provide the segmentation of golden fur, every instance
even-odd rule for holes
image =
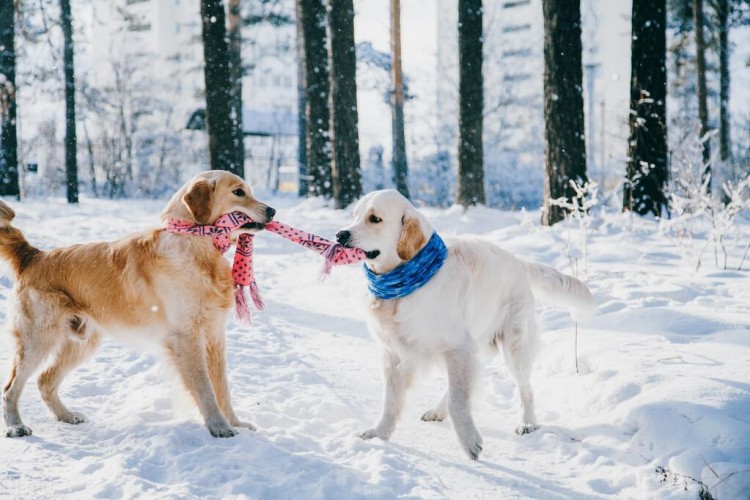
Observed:
[[[102,335],[118,336],[124,340],[145,338],[164,347],[186,387],[195,400],[212,435],[219,437],[233,437],[236,426],[255,428],[250,424],[240,422],[231,406],[225,366],[225,322],[233,302],[233,284],[229,262],[214,248],[211,238],[172,234],[160,229],[143,232],[113,242],[84,244],[44,252],[30,245],[20,230],[9,225],[16,213],[0,200],[0,257],[9,262],[17,280],[10,300],[9,325],[16,348],[12,361],[9,378],[3,389],[3,411],[9,437],[29,435],[32,431],[22,423],[18,409],[18,401],[25,384],[42,362],[51,357],[52,362],[37,379],[43,399],[58,420],[73,424],[83,422],[83,416],[66,409],[56,392],[65,375],[95,351]],[[162,214],[162,218],[173,217],[205,224],[211,224],[224,213],[240,210],[262,224],[272,219],[274,210],[254,198],[251,189],[244,180],[228,172],[209,170],[190,180],[172,197]]]

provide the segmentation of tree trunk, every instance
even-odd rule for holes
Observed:
[[[623,204],[624,210],[631,210],[643,215],[650,212],[659,217],[667,207],[665,190],[668,179],[668,158],[666,104],[667,89],[666,58],[666,0],[633,0],[632,11],[631,72],[630,97],[630,133],[628,148],[627,181],[624,188]]]
[[[457,203],[466,206],[485,203],[483,150],[483,77],[482,73],[483,55],[483,9],[481,0],[458,0],[459,88],[459,133]]]
[[[239,157],[237,144],[241,144],[241,131],[237,128],[236,119],[233,119],[231,100],[232,94],[229,67],[229,52],[227,40],[226,19],[223,0],[201,0],[202,35],[205,65],[204,69],[206,98],[206,126],[208,134],[208,141],[210,164],[211,169],[227,170],[244,178],[244,165]]]
[[[9,195],[20,196],[19,181],[19,169],[17,149],[18,148],[16,116],[15,55],[15,17],[13,0],[0,0],[0,195],[4,196]]]
[[[65,114],[66,127],[65,146],[65,159],[67,202],[73,204],[78,203],[78,178],[75,92],[75,82],[74,49],[72,34],[72,20],[70,0],[60,0],[61,19],[64,42],[64,72],[66,109]]]
[[[702,183],[705,187],[707,192],[711,192],[712,171],[710,146],[710,142],[706,136],[710,129],[708,114],[707,97],[705,51],[704,30],[703,0],[694,0],[693,7],[696,48],[697,95],[698,99],[698,107],[700,126],[700,134],[702,142],[702,154],[703,166]]]
[[[305,111],[306,107],[305,89],[306,89],[304,46],[304,35],[300,2],[296,1],[296,41],[297,63],[297,76],[298,132],[298,195],[302,197],[307,195],[308,191],[307,166],[307,154],[306,143],[307,131]]]
[[[729,22],[730,0],[717,0],[716,6],[716,10],[719,32],[719,60],[720,82],[720,129],[719,133],[720,151],[721,160],[725,161],[731,158],[730,112],[729,110],[730,88],[730,49],[728,37],[729,37]]]
[[[331,117],[331,133],[333,149],[333,191],[336,207],[343,208],[355,201],[362,193],[358,129],[357,88],[356,75],[356,57],[354,37],[354,12],[352,0],[330,0],[328,13],[331,39],[330,43],[331,91],[330,101]]]
[[[409,199],[408,178],[408,166],[405,141],[404,106],[404,87],[401,54],[401,13],[400,0],[391,0],[391,38],[392,78],[393,92],[391,97],[392,111],[392,162],[396,189],[403,195]]]
[[[237,160],[242,167],[242,176],[244,176],[244,164],[245,154],[244,147],[243,116],[242,80],[243,76],[241,27],[242,23],[240,7],[240,0],[228,0],[228,32],[229,68],[231,84],[231,107],[230,114],[233,124],[235,153]]]
[[[575,192],[570,185],[570,180],[582,185],[588,182],[586,170],[584,115],[582,88],[582,56],[580,0],[543,0],[544,28],[545,33],[544,46],[545,143],[545,179],[543,225],[553,225],[566,217],[566,210],[552,204],[553,199],[564,198],[574,204]]]
[[[302,27],[302,46],[304,55],[305,107],[306,130],[305,145],[307,164],[307,195],[330,198],[333,193],[333,184],[331,158],[329,97],[330,93],[330,78],[328,58],[328,37],[326,31],[327,20],[325,6],[322,0],[298,0],[298,13]]]

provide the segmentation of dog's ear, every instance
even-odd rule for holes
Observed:
[[[402,232],[396,248],[397,254],[402,260],[407,261],[414,257],[419,250],[423,247],[426,242],[426,238],[422,229],[418,218],[416,214],[407,212],[402,219]]]
[[[205,224],[209,222],[213,206],[213,200],[214,186],[206,180],[202,179],[192,184],[183,196],[182,200],[197,222],[201,224]]]

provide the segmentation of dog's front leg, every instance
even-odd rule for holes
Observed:
[[[206,342],[207,364],[209,375],[216,397],[217,402],[224,415],[232,426],[247,428],[254,431],[256,428],[253,424],[240,421],[236,415],[232,406],[226,370],[225,338],[223,330],[217,328],[211,335],[207,336]]]
[[[169,335],[166,342],[167,351],[175,365],[182,381],[196,402],[204,418],[207,427],[212,436],[225,438],[234,436],[236,432],[229,424],[219,408],[207,368],[205,347],[199,335],[190,335],[176,332]]]
[[[401,363],[401,359],[395,354],[387,350],[383,354],[384,387],[383,406],[383,411],[379,421],[374,428],[367,430],[360,434],[361,438],[367,440],[377,437],[387,441],[394,431],[399,418],[404,406],[406,392],[411,382],[413,371],[412,367]]]
[[[446,363],[449,381],[448,398],[448,411],[454,426],[461,449],[473,460],[477,460],[482,449],[482,439],[474,423],[471,413],[470,402],[476,364],[474,354],[463,350],[456,350],[446,353]]]

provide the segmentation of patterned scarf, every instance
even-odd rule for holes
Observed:
[[[251,314],[244,288],[248,288],[256,309],[262,310],[265,306],[255,279],[253,267],[253,234],[243,233],[238,237],[232,270],[235,289],[236,316],[239,321],[250,324]],[[266,229],[324,256],[325,260],[320,275],[321,280],[330,273],[333,265],[343,265],[356,263],[365,259],[365,253],[360,249],[348,248],[321,237],[294,228],[279,222],[274,221],[264,225]],[[170,218],[166,222],[165,228],[169,233],[205,236],[211,236],[215,247],[223,255],[231,245],[230,235],[232,231],[254,221],[242,212],[234,212],[220,216],[213,225],[201,225],[188,221]]]
[[[367,279],[369,291],[376,297],[382,299],[391,299],[405,297],[425,285],[441,268],[447,257],[448,251],[443,241],[435,231],[427,244],[413,258],[389,272],[381,274],[376,274],[363,264],[363,268]]]

